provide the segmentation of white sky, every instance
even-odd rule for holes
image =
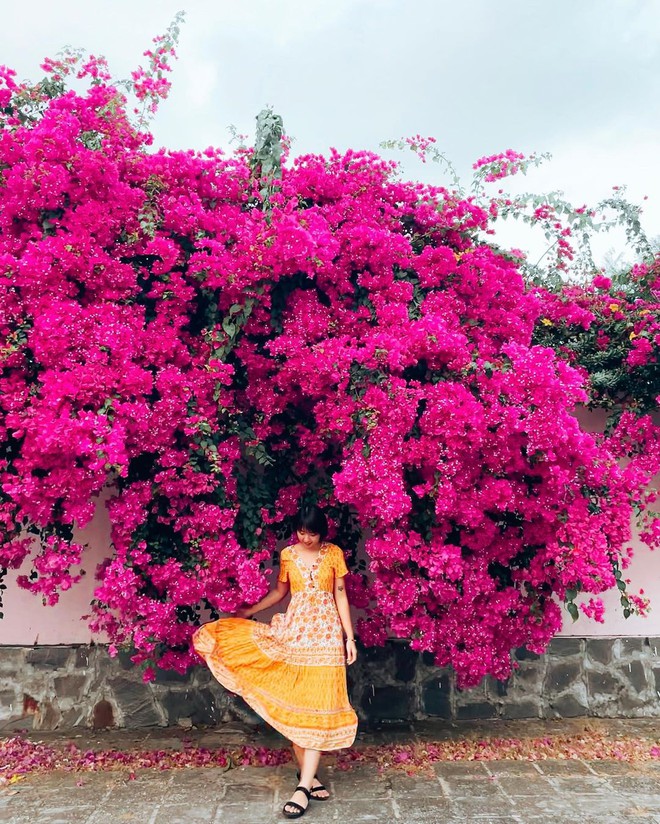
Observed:
[[[510,148],[526,152],[551,151],[554,160],[522,181],[520,187],[538,190],[561,188],[575,201],[591,203],[610,192],[613,185],[627,185],[633,201],[648,195],[644,224],[650,236],[660,235],[660,0],[400,0],[65,0],[33,0],[28,5],[3,0],[0,61],[18,70],[19,78],[40,78],[39,62],[68,44],[106,55],[116,76],[125,77],[141,60],[141,54],[181,8],[186,11],[172,93],[154,122],[156,142],[175,149],[227,145],[229,123],[252,137],[256,112],[269,104],[282,115],[296,154],[354,147],[377,150],[380,140],[417,134],[433,136],[466,178],[475,158]],[[444,182],[438,167],[401,155],[406,175],[435,183]],[[614,237],[602,247],[617,245]]]

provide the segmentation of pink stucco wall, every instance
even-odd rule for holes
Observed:
[[[4,619],[0,621],[0,645],[63,644],[87,643],[94,640],[82,616],[88,614],[95,584],[94,575],[97,564],[109,553],[109,524],[103,499],[98,504],[94,520],[78,537],[90,546],[85,558],[86,574],[82,581],[68,592],[63,593],[59,604],[52,607],[42,606],[41,600],[15,585],[16,575],[27,573],[28,569],[10,572],[6,581],[8,585],[4,599]],[[631,591],[635,592],[642,588],[650,599],[652,608],[648,617],[624,619],[620,608],[618,592],[614,591],[603,596],[607,607],[605,624],[599,624],[583,616],[574,624],[567,614],[562,634],[584,637],[597,636],[660,636],[660,552],[653,553],[635,541],[639,548],[626,575],[632,579]],[[594,432],[602,428],[603,415],[581,412],[579,416],[585,426]]]
[[[84,568],[86,573],[80,582],[62,595],[58,604],[54,606],[43,606],[40,597],[18,587],[15,583],[17,576],[29,572],[29,563],[22,569],[9,572],[6,580],[7,586],[4,599],[4,619],[0,621],[0,644],[30,645],[35,644],[61,644],[88,643],[93,639],[86,621],[80,618],[89,613],[95,585],[95,571],[98,564],[109,554],[110,536],[110,527],[104,503],[105,497],[99,501],[93,521],[82,531],[77,532],[75,537],[87,543],[89,548],[84,555]]]

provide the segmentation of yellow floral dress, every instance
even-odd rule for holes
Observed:
[[[192,637],[195,650],[204,659],[217,680],[232,692],[240,694],[261,717],[291,741],[302,747],[327,751],[348,747],[353,743],[357,728],[357,717],[348,700],[346,681],[345,654],[342,628],[333,594],[335,577],[344,577],[348,572],[341,548],[329,543],[322,543],[316,562],[310,568],[301,560],[293,546],[281,551],[279,581],[290,583],[291,600],[286,612],[275,615],[270,624],[237,618],[224,618],[201,626]]]

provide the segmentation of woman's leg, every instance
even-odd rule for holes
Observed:
[[[304,749],[303,762],[301,772],[300,784],[311,790],[320,762],[321,751],[310,749]]]
[[[298,745],[292,742],[292,746],[297,763],[300,770],[302,769],[303,763],[304,749]]]
[[[299,784],[305,787],[309,790],[314,782],[314,778],[318,769],[321,755],[321,750],[304,749]],[[306,796],[300,791],[295,791],[290,800],[306,808],[309,802]],[[288,804],[284,804],[284,812],[294,812],[295,808],[288,807]]]
[[[324,800],[330,797],[327,789],[315,789],[323,786],[316,776],[312,786],[312,789],[313,796],[318,799]],[[292,742],[292,746],[294,753],[300,772],[302,771],[305,749]]]

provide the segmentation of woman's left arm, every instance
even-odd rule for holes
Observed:
[[[347,595],[344,577],[339,577],[335,576],[334,585],[334,597],[340,619],[346,638],[346,644],[347,664],[351,664],[355,662],[357,657],[357,651],[351,617],[350,611],[350,607]]]

